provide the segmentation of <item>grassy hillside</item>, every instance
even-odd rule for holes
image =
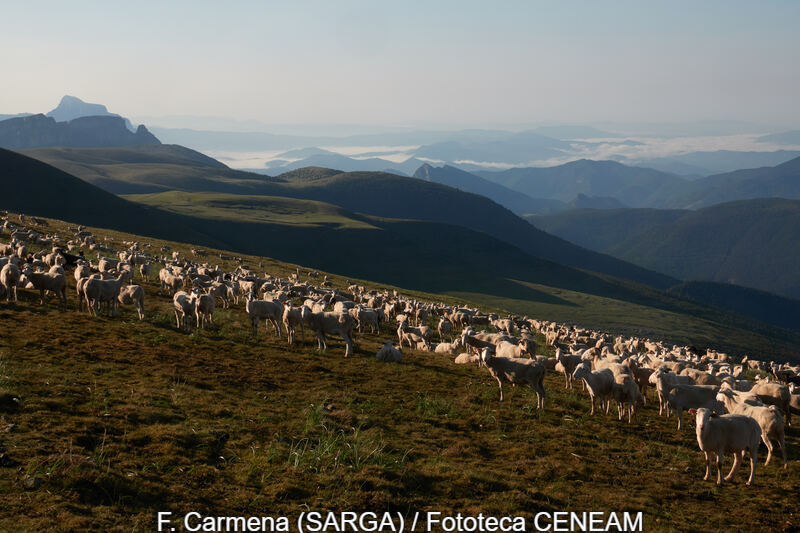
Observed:
[[[327,354],[317,354],[309,342],[292,347],[272,336],[251,337],[241,305],[216,313],[214,327],[188,336],[175,330],[168,298],[157,295],[157,284],[147,284],[147,318],[140,323],[128,307],[119,318],[90,318],[73,310],[42,309],[32,291],[22,291],[19,304],[0,303],[0,324],[11,325],[0,339],[0,415],[14,429],[0,434],[0,444],[20,468],[0,477],[0,531],[152,531],[157,511],[198,512],[220,516],[297,514],[301,510],[434,511],[532,516],[541,511],[642,510],[646,531],[719,531],[735,527],[753,531],[791,531],[798,520],[794,486],[798,473],[798,431],[788,429],[789,470],[759,465],[755,489],[743,486],[743,472],[723,489],[701,480],[704,466],[691,421],[681,432],[650,403],[632,426],[610,417],[589,416],[585,391],[564,391],[562,377],[548,374],[546,409],[537,413],[534,394],[525,387],[507,388],[507,402],[497,402],[497,385],[484,369],[453,365],[448,357],[407,350],[402,365],[378,364],[372,356],[391,331],[360,336],[355,357],[344,360],[342,343],[333,341]],[[244,262],[284,277],[295,268],[259,257],[243,257]],[[165,242],[95,229],[101,239],[150,241],[156,249]],[[27,474],[43,481],[39,490],[24,491],[20,482]],[[63,232],[65,225],[51,220],[52,231]],[[188,246],[170,242],[173,247],[188,255]],[[419,298],[443,299],[437,295],[412,294]],[[345,281],[333,276],[336,287]]]
[[[332,174],[314,169],[310,172],[291,172],[272,178],[262,175],[182,161],[176,163],[170,152],[179,149],[182,155],[186,148],[168,146],[156,155],[162,161],[154,162],[152,150],[131,148],[121,157],[120,150],[106,151],[87,150],[85,160],[81,151],[74,150],[64,153],[56,151],[28,153],[116,194],[150,193],[171,190],[288,197],[330,203],[351,211],[368,215],[400,219],[412,219],[453,225],[488,234],[530,254],[573,267],[590,270],[662,288],[672,286],[676,280],[579,247],[538,230],[508,210],[484,197],[427,181],[377,172],[357,172]],[[134,163],[142,151],[147,160]],[[104,157],[103,162],[97,162],[97,157]]]
[[[222,220],[233,220],[250,223],[260,223],[315,227],[325,226],[335,229],[353,228],[372,229],[376,228],[342,209],[326,203],[280,197],[247,195],[204,193],[188,193],[176,191],[145,195],[129,195],[124,197],[132,201],[191,216],[201,214],[203,219]]]

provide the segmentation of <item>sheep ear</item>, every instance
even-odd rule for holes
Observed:
[[[693,415],[697,413],[697,410],[694,408],[690,408],[688,412]]]

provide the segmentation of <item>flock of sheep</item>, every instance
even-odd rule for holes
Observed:
[[[334,289],[328,279],[311,270],[304,274],[299,268],[287,279],[258,274],[241,264],[232,272],[186,257],[164,245],[157,254],[148,243],[124,242],[126,249],[118,252],[98,241],[85,227],[70,228],[73,234],[67,242],[55,235],[44,235],[29,226],[47,222],[20,215],[21,226],[11,222],[7,213],[2,213],[1,231],[10,235],[10,243],[0,243],[0,296],[17,301],[17,288],[39,290],[42,306],[47,292],[55,294],[62,309],[67,307],[67,269],[73,268],[79,310],[117,316],[121,304],[134,306],[141,321],[145,316],[144,287],[133,284],[135,273],[148,283],[153,265],[164,264],[158,274],[161,293],[172,298],[177,328],[188,332],[212,324],[217,301],[226,309],[244,299],[244,309],[255,336],[261,321],[280,338],[285,330],[288,343],[295,343],[298,328],[304,343],[306,326],[316,335],[318,349],[325,352],[329,335],[343,338],[346,358],[354,353],[354,333],[379,334],[384,324],[396,323],[397,345],[388,339],[375,356],[381,362],[402,362],[404,347],[446,355],[456,364],[475,364],[486,369],[499,385],[500,401],[504,401],[503,384],[530,385],[537,395],[537,408],[543,409],[545,398],[544,378],[547,371],[564,374],[566,388],[573,388],[575,381],[582,382],[591,402],[591,415],[597,407],[607,415],[612,404],[617,404],[618,419],[632,423],[647,400],[649,387],[654,388],[660,415],[676,414],[679,431],[684,410],[696,415],[697,441],[706,458],[706,479],[710,477],[711,459],[715,456],[718,484],[722,484],[721,465],[724,454],[734,454],[734,465],[725,480],[734,476],[747,449],[750,453],[750,474],[747,485],[753,482],[759,445],[766,444],[768,465],[777,441],[786,468],[785,426],[790,425],[791,414],[800,412],[800,367],[747,359],[736,365],[727,354],[636,338],[626,338],[552,322],[513,316],[504,318],[475,309],[421,301],[387,291],[371,291],[352,283],[344,290]],[[772,375],[752,383],[742,378],[745,369],[757,369]],[[556,352],[554,358],[537,354],[537,334]],[[52,250],[30,254],[28,244]],[[191,250],[193,257],[209,257],[205,250]],[[84,249],[96,255],[90,262],[84,255]]]

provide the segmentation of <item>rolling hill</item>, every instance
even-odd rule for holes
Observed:
[[[196,164],[186,160],[185,148],[167,146],[156,148],[146,147],[106,150],[41,150],[25,152],[116,194],[129,194],[163,192],[170,190],[275,196],[312,200],[334,204],[352,212],[381,217],[418,220],[460,226],[475,231],[483,232],[533,255],[569,266],[589,270],[662,288],[675,284],[676,280],[579,247],[537,229],[508,210],[484,197],[423,180],[376,172],[333,173],[326,171],[311,173],[294,171],[274,177],[234,170],[202,161]],[[171,154],[179,151],[182,159],[177,162]]]
[[[437,183],[486,197],[514,212],[521,215],[533,213],[538,214],[546,214],[560,211],[565,208],[565,204],[556,200],[549,200],[534,198],[454,167],[447,164],[439,168],[425,163],[414,172],[413,177]]]
[[[603,211],[595,210],[578,210],[529,219],[538,227],[576,243],[684,279],[728,282],[777,293],[789,297],[800,298],[800,201],[774,198],[738,201],[712,206],[694,211],[637,209]]]

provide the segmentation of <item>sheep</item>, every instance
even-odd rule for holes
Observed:
[[[97,315],[100,304],[105,303],[108,308],[108,312],[109,316],[116,315],[118,311],[118,296],[124,284],[125,275],[121,274],[115,279],[105,280],[91,276],[83,286],[83,291],[89,313]]]
[[[198,329],[205,328],[207,322],[213,325],[213,315],[215,308],[215,299],[213,295],[201,293],[193,293],[192,297],[194,301],[194,309],[196,321],[196,326]]]
[[[560,349],[557,349],[555,356],[557,363],[555,368],[556,370],[564,373],[565,377],[565,388],[569,389],[573,388],[573,373],[577,367],[582,363],[582,359],[580,355],[570,354],[572,355],[563,355]]]
[[[76,267],[73,273],[75,279],[77,284],[80,279],[87,278],[91,275],[91,270],[89,266],[85,264],[80,264],[76,266]]]
[[[247,313],[251,321],[254,336],[257,336],[257,325],[259,320],[265,320],[265,330],[268,329],[267,323],[272,323],[278,337],[281,338],[281,330],[280,325],[283,315],[283,304],[277,300],[255,300],[253,292],[248,292],[245,307]]]
[[[617,403],[618,409],[618,420],[622,420],[623,416],[623,412],[627,411],[629,425],[639,408],[644,402],[641,392],[635,380],[630,375],[615,375],[615,382],[612,389],[612,395]]]
[[[136,308],[139,320],[144,320],[144,301],[145,293],[142,287],[138,285],[127,285],[120,288],[118,299],[119,304],[132,305]]]
[[[173,298],[173,309],[175,313],[176,321],[176,328],[185,330],[188,334],[192,332],[192,318],[195,313],[195,301],[193,297],[184,291],[177,291]]]
[[[753,385],[749,392],[758,396],[761,401],[768,405],[774,405],[780,409],[784,415],[787,426],[791,426],[791,408],[790,410],[791,395],[787,386],[778,383],[761,381]]]
[[[12,293],[13,291],[14,301],[18,302],[17,295],[17,287],[20,282],[21,273],[18,267],[14,263],[8,262],[0,270],[0,285],[5,289],[7,301],[10,302]]]
[[[304,312],[311,312],[307,306],[303,306],[300,308],[293,307],[290,300],[283,310],[282,319],[283,325],[287,332],[287,340],[289,344],[294,344],[296,335],[296,329],[298,325],[300,326],[302,342],[305,343],[304,322]]]
[[[615,381],[613,372],[608,369],[604,369],[597,371],[590,370],[588,363],[577,366],[572,375],[573,380],[578,379],[583,379],[590,396],[591,406],[590,416],[594,414],[594,404],[596,399],[599,400],[599,408],[608,414],[610,403],[610,399],[613,393],[613,388]]]
[[[460,352],[458,351],[463,348],[463,344],[460,338],[457,338],[454,342],[450,343],[443,342],[436,344],[433,351],[438,354],[443,354],[456,355]]]
[[[400,349],[394,348],[393,344],[391,340],[387,340],[384,344],[376,354],[376,360],[384,362],[402,362],[402,352]]]
[[[534,358],[536,347],[536,343],[529,339],[522,339],[516,344],[506,341],[501,341],[496,344],[495,352],[498,357],[517,358],[521,358],[527,355],[528,358]]]
[[[693,380],[688,376],[680,376],[672,372],[667,371],[665,367],[661,366],[649,376],[648,382],[655,385],[659,402],[659,416],[666,412],[666,416],[670,416],[670,411],[669,404],[667,400],[667,394],[672,386],[679,384],[685,384],[687,385],[694,384]]]
[[[60,305],[66,310],[67,304],[66,292],[67,284],[66,277],[62,274],[55,274],[36,272],[32,272],[25,275],[25,277],[33,286],[33,288],[40,291],[41,304],[45,306],[45,291],[53,292],[58,297]]]
[[[717,400],[716,396],[719,391],[719,387],[703,385],[675,385],[669,389],[667,396],[668,403],[675,409],[678,420],[677,427],[679,431],[682,427],[682,414],[684,410],[691,408],[707,408],[719,414],[723,414],[723,408],[722,403]]]
[[[541,364],[530,359],[496,357],[489,348],[485,348],[481,354],[481,361],[498,383],[500,391],[500,402],[504,401],[503,384],[507,382],[514,384],[529,384],[537,393],[537,409],[543,409],[545,397],[544,378],[546,370]]]
[[[349,313],[357,322],[358,331],[362,334],[365,326],[369,326],[372,333],[375,334],[379,332],[379,320],[378,313],[371,309],[364,309],[360,304],[355,307],[350,309]]]
[[[715,398],[724,403],[726,409],[729,413],[749,416],[755,419],[761,429],[761,437],[768,451],[765,466],[769,464],[773,453],[772,439],[776,440],[780,446],[784,463],[784,468],[787,468],[787,459],[785,443],[785,430],[782,416],[775,406],[764,406],[756,396],[740,394],[726,388],[722,388]],[[757,405],[754,400],[758,401]]]
[[[219,298],[222,300],[223,308],[225,309],[229,308],[229,294],[230,288],[226,284],[218,282],[213,282],[206,290],[207,294],[214,298]]]
[[[464,364],[477,363],[480,361],[480,357],[474,354],[468,353],[459,353],[454,360],[454,364]]]
[[[151,262],[144,262],[140,264],[139,269],[140,275],[143,280],[149,282],[150,275],[151,271]]]
[[[446,317],[442,317],[439,322],[437,326],[437,331],[439,335],[441,341],[445,341],[445,337],[452,339],[453,328],[453,324]]]
[[[727,482],[734,476],[742,461],[744,449],[750,451],[750,475],[745,485],[750,486],[754,481],[759,443],[761,438],[761,430],[756,420],[748,416],[735,414],[720,416],[716,415],[709,408],[690,409],[690,413],[696,414],[696,432],[698,444],[705,457],[706,469],[703,480],[708,480],[710,476],[710,463],[712,454],[716,454],[717,485],[722,486],[722,465],[724,453],[734,453],[734,461],[730,473],[724,478]]]
[[[349,357],[353,352],[353,348],[352,331],[354,327],[354,319],[347,313],[312,312],[307,314],[307,322],[311,330],[315,332],[318,340],[318,350],[323,351],[327,350],[326,334],[337,334],[341,336],[346,344],[345,357]]]
[[[400,347],[406,344],[411,348],[422,351],[430,351],[430,346],[424,338],[411,331],[406,332],[404,331],[401,335]]]

